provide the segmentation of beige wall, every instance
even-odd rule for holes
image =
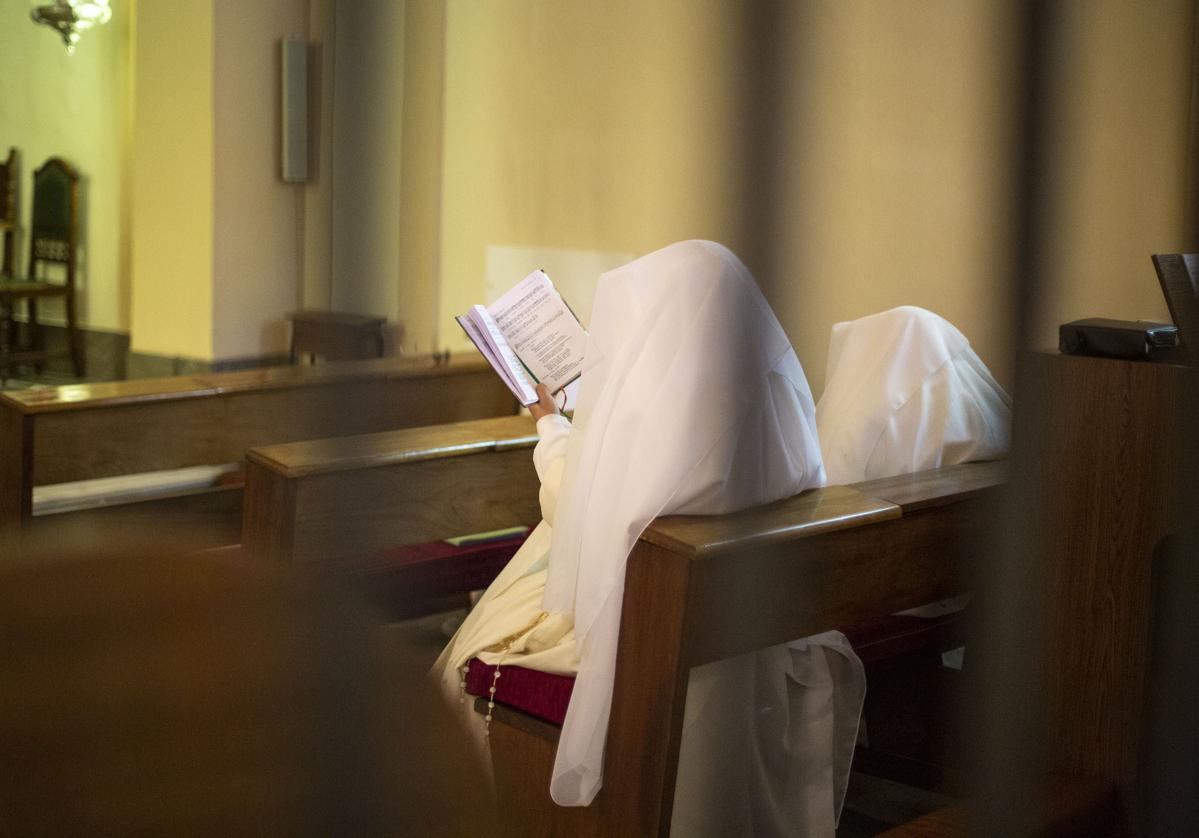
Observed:
[[[280,354],[286,350],[285,314],[300,305],[303,251],[303,186],[284,184],[279,177],[279,41],[289,34],[307,34],[308,0],[262,0],[252,3],[224,0],[187,4],[143,2],[138,5],[134,160],[133,289],[132,349],[139,352],[211,361]]]
[[[130,0],[113,0],[112,22],[85,34],[73,55],[68,55],[58,35],[49,28],[31,23],[29,0],[0,0],[0,156],[6,156],[9,146],[16,146],[20,154],[20,217],[26,226],[31,215],[31,173],[50,156],[62,156],[79,170],[81,177],[81,221],[78,272],[81,320],[88,326],[111,331],[127,331],[129,323],[128,171],[130,51]],[[62,303],[53,300],[38,314],[47,321],[62,321]],[[19,238],[18,268],[24,270],[28,254],[28,237]]]
[[[999,255],[1006,243],[1009,192],[1005,167],[1012,154],[1011,134],[1012,22],[997,5],[948,1],[919,3],[811,2],[788,20],[789,77],[797,80],[779,118],[787,128],[778,187],[781,205],[774,236],[779,245],[778,276],[761,278],[817,393],[823,388],[830,325],[907,303],[937,311],[960,327],[1002,379],[1009,349]]]
[[[781,5],[784,83],[774,118],[784,129],[769,185],[776,193],[776,261],[759,277],[818,390],[822,387],[830,324],[906,302],[932,308],[960,325],[1003,380],[1009,380],[1010,328],[1003,305],[1014,131],[1010,92],[1017,52],[1006,5],[941,0],[923,3],[815,0]],[[741,7],[719,2],[614,3],[446,0],[438,336],[444,346],[467,348],[451,317],[483,297],[486,249],[492,245],[642,253],[679,238],[711,237],[738,247],[751,239],[740,226],[739,206],[760,186],[742,178],[759,146],[739,147]],[[1052,345],[1057,322],[1082,316],[1161,317],[1165,314],[1148,260],[1150,252],[1180,248],[1192,3],[1181,0],[1150,5],[1107,0],[1068,6],[1070,40],[1063,45],[1062,178],[1056,185],[1054,289],[1035,341]]]
[[[211,361],[213,355],[213,170],[214,163],[213,108],[213,3],[166,3],[143,0],[137,4],[135,79],[135,124],[132,161],[133,185],[131,344],[133,351]]]
[[[406,11],[404,47],[404,76],[401,156],[399,247],[399,269],[396,318],[402,325],[402,349],[413,354],[439,349],[438,329],[441,259],[441,192],[444,127],[444,100],[445,0],[408,0]]]
[[[1106,2],[1099,5],[1076,0],[1068,6],[1069,33],[1061,48],[1062,85],[1058,100],[1062,118],[1056,140],[1057,196],[1050,269],[1057,280],[1047,294],[1039,334],[1050,343],[1056,323],[1091,315],[1170,321],[1148,256],[1152,253],[1180,251],[1186,247],[1183,224],[1188,120],[1194,3],[1183,0],[1156,3]]]
[[[441,344],[458,349],[469,345],[451,318],[483,298],[486,247],[507,246],[643,253],[683,237],[727,239],[735,220],[736,172],[732,152],[738,135],[731,114],[737,91],[729,81],[732,44],[726,35],[737,6],[723,2],[581,3],[507,1],[484,4],[453,0],[447,1],[439,332]]]
[[[286,353],[287,347],[286,314],[300,307],[302,283],[304,184],[286,184],[280,178],[280,41],[292,35],[307,37],[308,0],[215,0],[213,23],[213,200],[211,211],[214,220],[212,278],[213,312],[212,358],[222,360]]]
[[[758,184],[745,178],[767,147],[742,121],[745,95],[754,81],[738,48],[751,42],[742,8],[725,3],[670,2],[605,5],[554,2],[450,3],[447,16],[440,334],[445,345],[467,347],[450,318],[482,298],[484,253],[492,244],[642,253],[682,238],[714,238],[739,249],[753,238],[743,229],[742,208],[754,209]],[[998,36],[1009,23],[988,4],[812,2],[784,7],[779,45],[784,83],[770,116],[782,132],[765,186],[776,192],[775,261],[758,276],[818,388],[823,378],[825,344],[831,323],[903,303],[924,304],[959,323],[994,361],[1003,355],[995,273],[987,268],[1002,243],[1006,191],[997,163],[1007,152],[1006,65],[1010,44]]]
[[[310,123],[309,180],[305,187],[304,214],[302,301],[304,309],[329,309],[332,298],[333,126],[334,79],[337,0],[310,0],[308,29],[310,41],[309,56],[309,117]]]
[[[467,348],[451,317],[486,296],[488,253],[553,253],[588,265],[614,253],[643,253],[682,237],[724,240],[750,260],[819,391],[830,324],[904,302],[925,305],[957,322],[1004,379],[1011,332],[1002,309],[1013,125],[1009,94],[1016,51],[1006,3],[815,0],[779,5],[782,85],[771,114],[778,142],[761,142],[745,116],[745,92],[757,89],[740,46],[757,43],[745,27],[744,7],[719,0],[616,0],[603,4],[573,0],[260,0],[206,0],[197,4],[115,0],[113,23],[87,35],[71,59],[49,33],[33,29],[24,0],[0,0],[0,65],[20,68],[0,75],[0,129],[25,151],[26,178],[34,160],[58,151],[76,160],[88,176],[85,312],[91,326],[132,330],[134,350],[210,360],[280,351],[283,313],[300,303],[379,313],[405,323],[405,349]],[[1060,65],[1051,289],[1036,341],[1052,344],[1056,323],[1079,316],[1165,317],[1147,255],[1182,247],[1182,181],[1193,11],[1191,0],[1075,2],[1067,4],[1068,36],[1056,51]],[[278,181],[277,39],[305,29],[313,43],[313,180],[302,188]],[[742,211],[772,192],[776,260],[763,263]],[[775,158],[765,184],[749,177],[763,149]],[[27,95],[32,66],[42,95]]]
[[[404,65],[403,58],[405,3],[394,0],[343,0],[335,5],[335,54],[332,144],[332,306],[335,310],[395,318],[398,306],[400,202]]]

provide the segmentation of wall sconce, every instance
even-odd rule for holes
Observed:
[[[73,54],[81,33],[93,27],[107,22],[112,15],[108,0],[54,0],[54,2],[36,6],[31,9],[31,17],[33,21],[53,28],[59,33],[69,54]]]

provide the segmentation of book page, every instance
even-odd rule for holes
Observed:
[[[521,404],[526,406],[537,401],[534,383],[489,311],[483,305],[473,305],[466,319],[483,339],[488,348],[484,350],[481,344],[480,349],[491,364],[501,375]],[[475,336],[469,327],[467,332],[474,340]]]
[[[468,337],[487,361],[507,383],[507,377],[504,373],[503,364],[499,359],[495,349],[491,345],[485,333],[474,322],[469,314],[454,317]]]
[[[587,334],[544,272],[539,270],[528,276],[487,308],[512,349],[537,380],[545,384],[551,392],[556,392],[580,374],[586,344]]]

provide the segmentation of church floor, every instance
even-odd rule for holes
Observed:
[[[894,826],[951,803],[948,799],[900,784],[855,773],[851,780],[849,794],[836,838],[870,838]],[[448,639],[442,631],[442,624],[465,613],[456,611],[387,624],[384,628],[387,645],[398,644],[408,651],[407,659],[426,670],[431,667]]]

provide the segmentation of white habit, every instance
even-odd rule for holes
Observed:
[[[563,419],[543,418],[535,459],[542,482],[543,522],[488,591],[441,656],[435,669],[451,695],[458,690],[458,668],[471,658],[578,675],[560,740],[550,792],[560,805],[587,805],[601,786],[626,560],[641,531],[657,516],[670,513],[717,514],[770,502],[824,482],[813,404],[805,376],[789,342],[747,270],[730,251],[709,241],[677,243],[603,275],[599,281],[574,426],[567,438]],[[835,772],[829,750],[833,726],[852,743],[862,689],[860,664],[840,635],[829,635],[746,657],[773,656],[759,680],[774,728],[746,743],[749,766],[763,757],[758,744],[815,759],[802,766],[772,765],[770,776],[750,774],[738,789],[751,797],[737,803],[739,813],[766,807],[779,816],[807,817],[803,807],[812,800],[821,803],[821,822],[834,820],[847,763]],[[704,710],[719,707],[724,678],[712,674],[695,687],[695,670],[684,727],[683,760],[695,768],[693,789],[682,769],[676,797],[676,835],[691,834],[683,824],[703,821],[719,802],[702,791],[702,781],[726,755],[694,739],[760,719],[752,707],[734,707],[735,717],[717,719]],[[832,713],[839,679],[848,678],[851,712]],[[804,723],[818,718],[820,735],[809,738]],[[777,834],[824,834],[799,828]],[[816,691],[794,687],[811,682]]]
[[[973,461],[999,459],[1006,456],[1010,442],[1010,400],[962,333],[944,318],[921,308],[905,306],[832,326],[825,389],[817,408],[820,441],[829,484],[845,484]]]

